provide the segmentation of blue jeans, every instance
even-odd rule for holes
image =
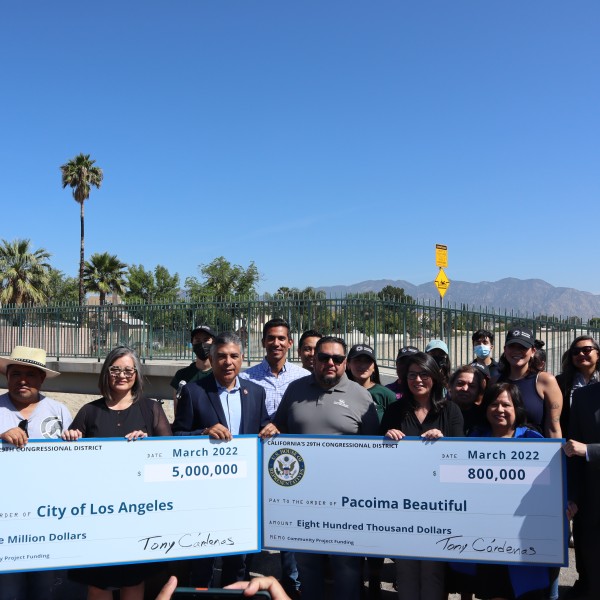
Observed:
[[[294,590],[300,589],[300,583],[297,563],[295,555],[293,552],[285,551],[280,551],[281,569],[281,582],[284,588],[288,593]]]
[[[310,600],[356,600],[360,600],[362,587],[362,569],[364,557],[337,555],[329,555],[334,586],[333,594],[326,596],[325,592],[324,564],[327,555],[320,554],[296,553],[303,596]]]
[[[551,581],[549,595],[549,600],[558,600],[559,596],[559,573],[553,573],[551,569]]]

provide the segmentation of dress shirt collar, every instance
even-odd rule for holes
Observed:
[[[227,388],[223,386],[215,379],[216,384],[218,393],[220,394],[224,391],[230,393],[234,393],[240,390],[240,380],[237,376],[234,385],[231,389],[228,390]]]
[[[271,367],[265,357],[261,363],[260,364],[263,371],[266,374],[273,376],[272,370]],[[286,372],[287,368],[288,361],[287,358],[281,369],[278,374]]]

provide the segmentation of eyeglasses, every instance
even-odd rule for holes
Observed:
[[[408,372],[407,375],[407,379],[410,380],[416,380],[418,376],[422,381],[430,380],[431,379],[431,375],[426,372]]]
[[[330,361],[328,360],[332,360],[334,364],[339,366],[343,363],[346,358],[344,355],[333,355],[321,352],[317,352],[317,357],[318,361],[325,363]]]
[[[111,376],[116,378],[121,376],[130,379],[136,374],[137,370],[136,368],[123,368],[112,366],[108,369]]]
[[[598,349],[594,346],[585,346],[581,347],[575,347],[570,350],[572,356],[576,356],[582,353],[587,356],[594,350]]]

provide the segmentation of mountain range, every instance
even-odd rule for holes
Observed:
[[[576,316],[586,320],[596,316],[600,318],[600,295],[564,287],[556,287],[540,279],[528,279],[507,278],[492,282],[484,281],[477,283],[452,280],[444,298],[444,305],[459,306],[466,303],[470,308],[503,311],[513,311],[520,315]],[[346,286],[341,285],[317,288],[326,292],[327,296],[338,297],[351,293],[378,292],[387,285],[399,287],[419,302],[439,302],[439,294],[433,282],[416,285],[403,280],[384,280],[370,280]]]

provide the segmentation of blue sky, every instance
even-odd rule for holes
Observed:
[[[4,2],[0,14],[2,69],[0,198],[3,206],[0,238],[26,238],[51,252],[53,265],[73,277],[77,272],[79,249],[79,210],[69,191],[61,188],[59,166],[80,152],[91,154],[105,173],[103,186],[86,202],[86,254],[109,251],[128,264],[164,265],[185,279],[218,255],[245,266],[253,259],[263,275],[261,292],[291,286],[350,284],[369,279],[404,279],[418,284],[435,279],[434,244],[449,245],[449,280],[492,281],[505,277],[540,278],[557,285],[597,292],[595,235],[600,209],[600,37],[600,4],[595,0],[562,1],[238,0],[59,2]]]

